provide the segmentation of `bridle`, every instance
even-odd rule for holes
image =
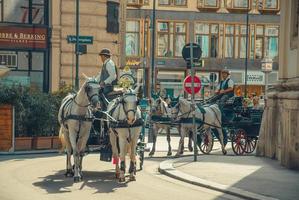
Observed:
[[[92,98],[97,95],[99,94],[95,93],[90,96],[89,93],[89,87],[92,87],[88,84],[94,83],[95,84],[99,84],[94,80],[90,80],[92,81],[87,82],[85,88],[84,87],[89,103],[86,105],[82,105],[77,102],[76,99],[77,93],[74,97],[74,102],[77,106],[82,107],[87,107],[91,105]]]
[[[133,112],[134,116],[136,115],[137,109],[138,101],[136,101],[135,107],[131,109],[127,110],[126,111],[125,104],[125,99],[130,96],[135,96],[137,95],[131,92],[133,91],[130,91],[130,93],[125,94],[120,98],[119,102],[122,106],[124,112],[126,116],[126,118],[128,118],[128,114],[129,112]]]
[[[172,115],[175,115],[177,119],[178,118],[179,118],[187,114],[187,118],[189,118],[189,116],[192,111],[192,109],[190,105],[190,110],[184,113],[183,114],[181,110],[180,102],[179,102],[173,107],[178,110],[176,111],[178,112],[172,112]],[[182,114],[181,115],[177,115],[181,112]]]

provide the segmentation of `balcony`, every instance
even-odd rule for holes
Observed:
[[[198,0],[197,6],[200,11],[216,11],[220,9],[220,0]]]

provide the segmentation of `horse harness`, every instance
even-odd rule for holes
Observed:
[[[76,95],[73,95],[72,97],[66,100],[66,103],[65,101],[62,108],[61,119],[61,123],[66,127],[64,128],[68,129],[68,125],[64,123],[68,120],[74,120],[79,121],[79,127],[78,134],[80,131],[82,122],[87,121],[88,121],[92,122],[94,118],[89,108],[88,111],[88,116],[84,115],[80,115],[68,114],[65,113],[67,107],[70,106],[72,107],[71,103],[73,102],[80,107],[86,107],[86,109],[89,105],[90,104],[83,106],[77,103],[75,99],[76,97]],[[90,98],[92,98],[91,96]]]
[[[119,134],[118,133],[116,130],[116,128],[128,128],[129,133],[129,137],[127,139],[128,144],[131,140],[131,128],[138,127],[143,125],[143,119],[141,118],[139,118],[131,125],[127,123],[126,119],[122,120],[117,119],[116,122],[110,122],[110,127],[116,136],[118,137]],[[109,113],[112,116],[118,106],[121,105],[127,119],[127,116],[130,111],[134,113],[135,116],[137,109],[137,104],[139,103],[136,103],[136,109],[132,109],[126,110],[124,105],[125,103],[124,99],[125,99],[126,96],[134,95],[136,94],[130,93],[129,94],[125,94],[124,96],[118,98],[115,104]],[[120,114],[120,107],[118,110],[118,117]]]

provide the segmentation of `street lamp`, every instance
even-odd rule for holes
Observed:
[[[272,71],[273,64],[273,60],[271,58],[265,57],[267,58],[262,59],[261,64],[261,69],[263,73],[264,71],[265,75],[265,101],[267,98],[268,82],[268,77],[269,75]]]

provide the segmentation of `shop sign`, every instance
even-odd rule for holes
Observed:
[[[256,71],[257,72],[252,71],[248,71],[247,78],[247,83],[250,85],[264,85],[264,74],[262,72]]]
[[[126,66],[140,66],[141,62],[140,60],[135,60],[131,59],[133,60],[127,60],[126,62]]]
[[[48,36],[47,33],[47,28],[24,27],[5,26],[0,26],[0,47],[3,48],[16,49],[14,48],[23,49],[46,49],[47,47]]]

